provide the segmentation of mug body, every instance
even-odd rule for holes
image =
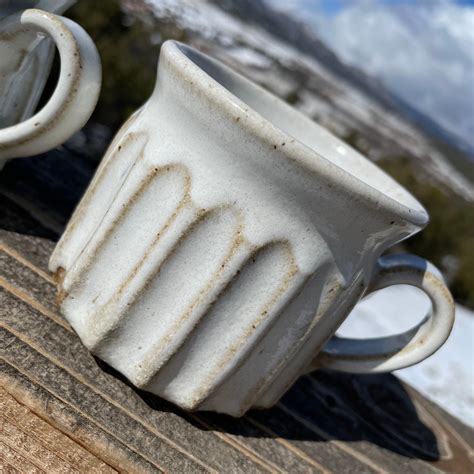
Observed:
[[[301,114],[224,66],[179,43],[167,42],[161,50],[157,86],[150,100],[121,128],[51,258],[50,269],[56,273],[60,286],[61,310],[89,349],[127,377],[134,384],[189,410],[200,409],[240,415],[251,407],[271,407],[304,371],[327,340],[332,336],[367,288],[375,261],[387,247],[419,230],[426,222],[426,214],[416,200],[371,163]]]

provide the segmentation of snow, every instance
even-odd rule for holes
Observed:
[[[456,309],[456,320],[451,335],[445,344],[433,355],[424,361],[412,367],[394,372],[398,377],[415,388],[426,397],[469,426],[474,427],[474,313],[457,304]],[[340,329],[337,334],[345,337],[366,338],[390,335],[408,329],[421,319],[430,309],[429,299],[419,290],[405,285],[398,285],[379,291],[363,299],[354,309]]]
[[[237,61],[241,64],[244,64],[248,66],[264,69],[268,69],[272,63],[271,59],[263,55],[252,49],[248,48],[240,47],[232,48],[227,51],[228,56],[229,56]]]

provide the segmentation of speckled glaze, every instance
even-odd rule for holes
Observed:
[[[358,372],[389,370],[416,363],[434,352],[448,338],[454,315],[452,299],[443,283],[426,269],[426,261],[412,256],[379,257],[388,247],[420,230],[429,218],[420,204],[406,191],[365,158],[289,106],[221,64],[178,42],[165,42],[160,55],[157,84],[151,99],[121,128],[50,259],[50,270],[57,275],[61,310],[87,347],[137,385],[189,410],[212,410],[238,416],[252,407],[268,407],[274,404],[303,372],[322,366]],[[358,300],[368,291],[403,282],[421,287],[433,300],[433,315],[410,332],[389,338],[366,341],[330,339]]]
[[[83,29],[71,20],[52,13],[37,9],[30,9],[20,11],[0,20],[0,166],[8,159],[29,156],[41,153],[61,144],[74,133],[81,128],[90,116],[96,104],[100,90],[101,76],[100,60],[96,49],[91,39]],[[42,109],[32,116],[39,100],[50,69],[53,51],[51,44],[56,44],[60,56],[61,66],[57,87],[49,100]],[[61,1],[54,3],[42,2],[54,10],[64,10],[72,1]]]

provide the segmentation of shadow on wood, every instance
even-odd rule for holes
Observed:
[[[210,424],[210,428],[240,436],[278,438],[293,440],[317,442],[332,441],[346,441],[351,442],[366,441],[407,457],[436,461],[440,455],[435,434],[419,417],[411,396],[402,383],[392,374],[357,375],[321,370],[301,378],[274,408],[266,410],[252,410],[243,418],[233,418],[229,416],[207,412],[199,412]],[[96,359],[101,367],[132,387],[152,409],[180,412],[181,416],[188,417],[189,421],[202,429],[202,424],[193,420],[193,416],[173,406],[169,403],[152,394],[136,389],[120,374],[103,362]],[[254,430],[260,425],[270,429]],[[253,421],[249,424],[244,421],[246,418]]]

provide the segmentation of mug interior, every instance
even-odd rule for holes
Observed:
[[[421,222],[426,224],[427,218],[426,211],[416,198],[412,195],[387,174],[354,149],[322,127],[280,99],[221,63],[181,43],[175,43],[179,50],[192,62],[226,90],[285,134],[311,150],[313,160],[325,159],[385,196],[420,215]]]

